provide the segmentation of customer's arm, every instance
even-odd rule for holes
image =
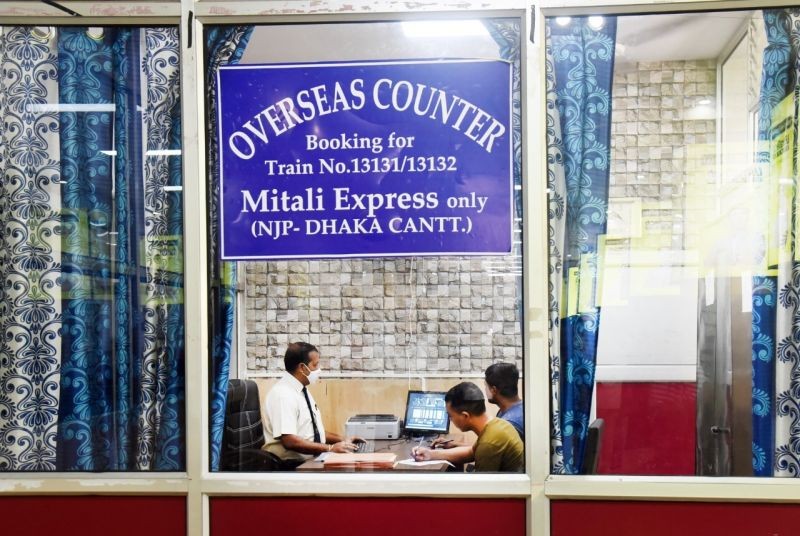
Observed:
[[[473,444],[465,439],[456,439],[444,437],[440,437],[433,440],[431,444],[431,448],[442,448],[449,449],[459,447],[467,446],[471,446]]]
[[[415,461],[441,460],[450,462],[454,464],[462,464],[474,461],[474,451],[472,446],[463,446],[450,449],[432,449],[425,447],[415,447],[412,451]]]

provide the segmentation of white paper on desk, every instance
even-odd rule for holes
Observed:
[[[414,459],[405,459],[396,463],[408,465],[417,466],[437,465],[441,463],[445,463],[451,467],[455,467],[451,462],[444,460],[415,461]]]
[[[324,462],[327,458],[329,456],[330,452],[325,452],[320,454],[312,461],[319,462]]]

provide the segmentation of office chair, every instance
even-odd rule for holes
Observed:
[[[223,437],[220,467],[222,471],[272,471],[283,470],[281,460],[273,454],[260,449],[265,443],[257,385],[253,380],[230,379],[228,383],[224,433]]]
[[[602,439],[602,434],[604,426],[604,421],[601,417],[591,423],[588,429],[586,444],[583,459],[581,474],[596,474],[598,465]]]

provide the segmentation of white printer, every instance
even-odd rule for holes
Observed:
[[[345,428],[345,432],[346,436],[358,436],[365,439],[396,439],[400,437],[401,433],[401,421],[397,416],[388,414],[360,414],[348,418]]]

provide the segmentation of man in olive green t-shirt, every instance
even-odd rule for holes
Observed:
[[[445,396],[446,408],[453,424],[463,432],[472,431],[478,435],[478,441],[472,446],[463,446],[447,449],[432,449],[424,447],[415,448],[412,452],[416,461],[431,460],[445,460],[459,464],[475,461],[475,471],[490,472],[522,472],[524,468],[524,447],[519,435],[511,424],[500,418],[490,419],[486,414],[486,407],[483,393],[478,386],[471,382],[462,382],[449,390]]]

